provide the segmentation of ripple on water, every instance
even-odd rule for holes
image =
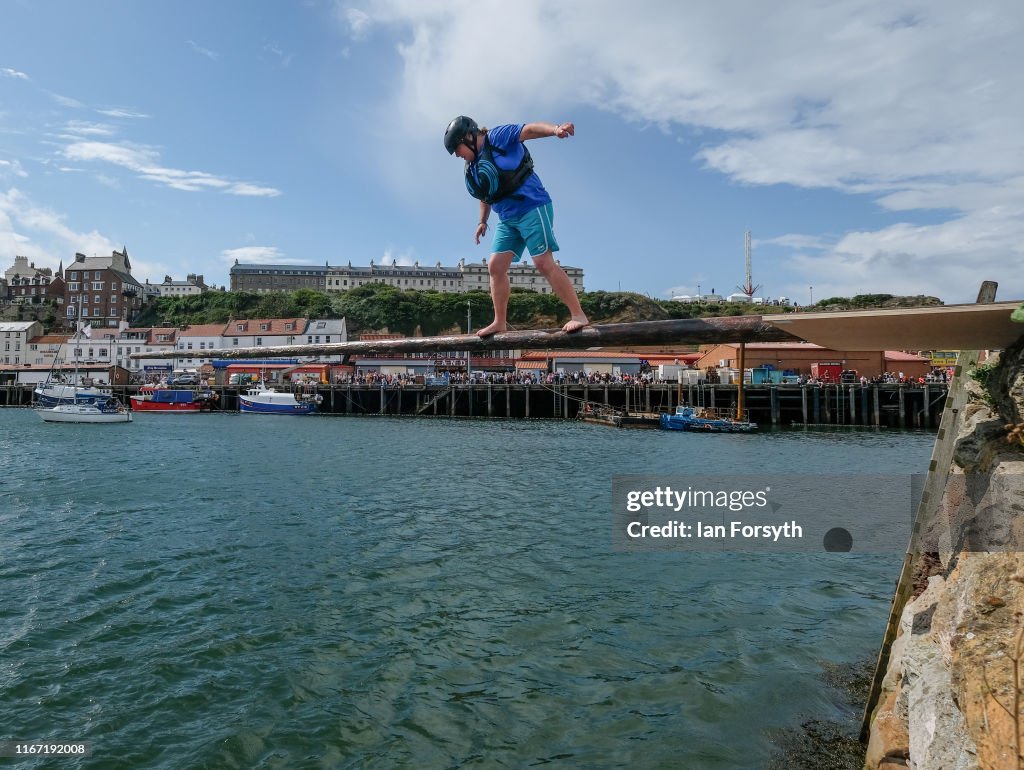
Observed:
[[[140,420],[123,430],[102,432],[105,452],[76,450],[100,432],[44,430],[27,410],[0,410],[0,453],[6,478],[33,478],[35,483],[0,489],[5,545],[0,571],[8,601],[0,605],[0,704],[10,735],[91,740],[94,756],[65,766],[96,768],[213,768],[530,766],[735,768],[762,766],[769,747],[764,732],[833,708],[819,680],[820,661],[857,658],[878,644],[898,563],[884,556],[697,554],[621,554],[610,551],[610,486],[616,474],[720,472],[756,467],[759,473],[788,472],[796,465],[821,473],[917,471],[926,466],[932,438],[924,435],[777,433],[732,441],[551,423],[377,419],[276,420],[212,414],[189,420]]]

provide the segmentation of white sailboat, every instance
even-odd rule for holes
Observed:
[[[100,400],[90,403],[62,404],[54,407],[38,409],[38,413],[45,422],[81,423],[123,423],[132,422],[133,418],[132,413],[124,407],[117,398],[111,397],[105,400]]]
[[[58,423],[123,423],[132,422],[132,413],[116,398],[110,394],[90,388],[80,388],[73,383],[78,383],[78,358],[76,354],[74,379],[71,384],[63,383],[46,383],[55,387],[50,395],[59,393],[61,397],[71,401],[57,400],[56,405],[46,406],[46,402],[41,399],[36,411],[43,421]],[[82,330],[79,306],[79,327],[70,344],[75,345],[79,341]]]
[[[98,388],[90,383],[78,382],[77,371],[74,380],[70,380],[64,372],[59,368],[65,361],[61,356],[56,356],[44,382],[36,386],[34,390],[35,407],[52,407],[62,404],[88,402],[98,399],[108,399],[111,395],[110,391]],[[78,321],[79,329],[70,342],[73,346],[77,341],[81,332],[81,320]],[[76,354],[76,367],[78,362]]]

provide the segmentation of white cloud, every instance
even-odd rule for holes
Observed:
[[[159,154],[153,148],[125,143],[120,144],[92,141],[81,141],[72,143],[63,149],[63,155],[71,161],[103,162],[123,167],[137,173],[141,178],[183,191],[193,191],[214,190],[236,195],[271,197],[279,195],[280,191],[274,188],[233,181],[202,171],[188,171],[159,166]]]
[[[50,93],[50,97],[61,106],[73,109],[80,109],[84,107],[84,104],[74,98],[54,93]]]
[[[25,80],[30,80],[29,76],[25,73],[11,68],[0,68],[0,75],[10,78]]]
[[[616,113],[626,121],[694,134],[703,143],[694,159],[738,182],[753,185],[789,185],[873,196],[888,210],[949,209],[948,221],[920,226],[902,225],[846,236],[804,266],[859,277],[884,268],[906,284],[950,285],[962,278],[961,264],[985,265],[1024,292],[1020,263],[1020,214],[1024,206],[1024,154],[1020,150],[1020,126],[1024,124],[1024,75],[1018,52],[1024,17],[999,4],[863,0],[811,5],[793,0],[730,3],[641,0],[628,7],[611,0],[522,0],[496,31],[490,14],[467,11],[462,0],[369,0],[336,5],[346,32],[357,43],[376,24],[396,33],[403,78],[383,108],[411,144],[426,125],[441,125],[460,111],[480,116],[544,115],[582,105]]]
[[[232,265],[236,260],[241,263],[260,264],[305,264],[300,260],[290,259],[285,257],[277,247],[261,246],[247,246],[230,249],[226,249],[221,252],[221,259]]]
[[[0,177],[9,174],[23,178],[28,176],[18,160],[4,160],[0,159]]]
[[[108,137],[117,134],[117,129],[108,124],[99,123],[77,120],[70,120],[65,124],[64,129],[68,134],[95,137]]]
[[[275,197],[281,194],[279,190],[269,187],[255,185],[247,183],[233,183],[227,188],[227,192],[241,196],[270,197]]]
[[[414,253],[411,249],[401,253],[395,253],[390,249],[386,249],[381,256],[375,263],[379,265],[385,265],[393,263],[402,266],[413,266],[417,260]]]
[[[191,40],[187,40],[186,42],[192,50],[209,59],[215,61],[220,57],[218,53],[203,47]]]
[[[828,248],[832,243],[823,237],[797,234],[788,234],[786,235],[769,239],[755,239],[752,243],[752,248],[764,245],[773,245],[796,249],[806,249],[819,250]]]
[[[22,254],[32,257],[39,266],[57,267],[60,261],[77,252],[88,253],[110,253],[116,245],[107,237],[94,230],[89,232],[78,232],[66,225],[64,215],[37,204],[16,188],[11,188],[0,195],[0,252],[10,254]]]
[[[344,4],[340,4],[338,12],[340,17],[347,26],[352,37],[358,40],[364,39],[372,23],[370,15],[362,10],[354,8],[345,8]]]
[[[973,295],[984,278],[1001,282],[1000,297],[1020,297],[1020,265],[1024,263],[1024,207],[1013,211],[991,209],[974,211],[940,224],[923,226],[897,224],[879,230],[848,233],[817,251],[805,248],[790,257],[789,264],[802,274],[826,277],[826,281],[814,289],[817,297],[858,293],[925,294],[942,298],[959,297],[961,301]]]
[[[96,112],[114,118],[139,119],[149,118],[149,115],[131,110],[121,108],[111,107],[113,108],[97,109]]]
[[[272,54],[276,59],[280,68],[288,68],[292,62],[293,54],[285,52],[277,43],[269,43],[264,45],[263,50],[268,53]]]

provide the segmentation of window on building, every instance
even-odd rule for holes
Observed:
[[[256,339],[256,343],[254,343],[258,346],[262,346],[263,342],[262,337],[257,337]]]

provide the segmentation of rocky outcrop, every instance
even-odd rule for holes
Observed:
[[[998,367],[982,369],[970,386],[970,400],[960,416],[949,480],[933,520],[922,523],[921,552],[915,575],[916,595],[903,610],[871,726],[865,768],[884,770],[907,767],[925,770],[1018,769],[1024,767],[1024,465],[1024,449],[1018,440],[1007,441],[1007,426],[1024,422],[1024,340],[1005,352]]]

